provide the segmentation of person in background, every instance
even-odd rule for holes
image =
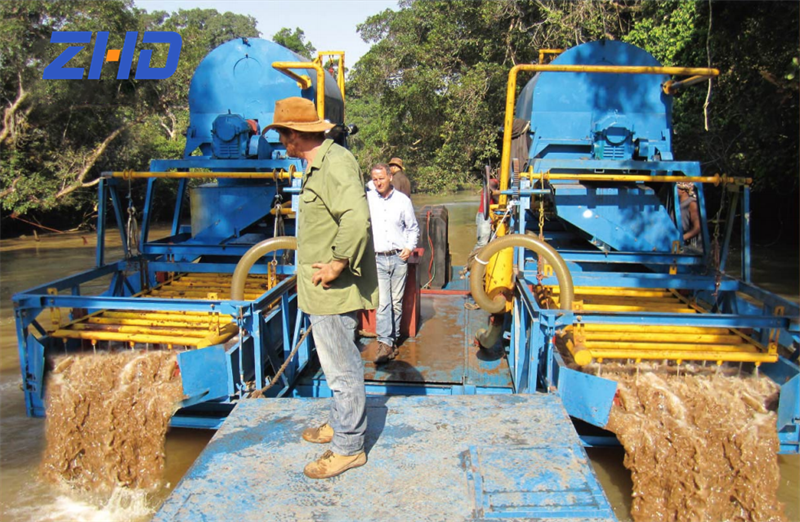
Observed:
[[[408,178],[404,171],[403,160],[397,157],[393,157],[388,164],[390,168],[390,173],[392,177],[392,181],[391,182],[395,189],[404,194],[409,198],[411,198],[411,186]]]
[[[491,218],[484,218],[484,214],[489,214],[485,206],[492,204],[496,204],[498,200],[497,196],[493,195],[492,191],[499,189],[499,182],[495,179],[490,177],[488,185],[483,188],[481,192],[481,197],[478,211],[476,217],[477,241],[473,251],[477,251],[488,243],[491,236],[492,228],[492,222]]]
[[[419,228],[411,201],[407,196],[392,186],[392,177],[389,166],[385,164],[376,164],[370,172],[375,189],[367,192],[367,197],[372,223],[374,245],[378,275],[379,295],[379,303],[376,316],[376,332],[378,340],[378,351],[374,362],[379,365],[395,358],[399,355],[398,341],[402,316],[402,306],[408,266],[407,261],[418,242]]]
[[[687,251],[702,252],[702,245],[700,236],[701,228],[698,205],[694,191],[694,184],[690,182],[678,182],[677,187],[680,206],[681,222],[683,234],[683,242]]]
[[[303,175],[298,215],[297,268],[298,307],[309,316],[319,361],[333,395],[329,420],[319,427],[306,429],[302,434],[304,440],[315,443],[331,443],[331,448],[315,461],[305,466],[304,475],[314,479],[330,478],[352,468],[364,465],[367,460],[364,445],[367,424],[363,362],[355,342],[358,310],[375,308],[378,296],[377,272],[371,234],[369,209],[357,161],[349,151],[326,138],[324,132],[334,126],[319,118],[313,102],[298,96],[276,101],[273,123],[264,130],[276,129],[289,157],[305,159],[307,167]]]

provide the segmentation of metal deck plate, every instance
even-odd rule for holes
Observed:
[[[500,353],[479,350],[474,342],[476,332],[481,328],[487,328],[489,314],[479,309],[465,308],[465,303],[473,302],[468,296],[460,294],[441,295],[425,294],[421,301],[421,325],[417,337],[406,339],[400,347],[400,353],[397,359],[376,367],[373,361],[377,353],[377,342],[373,339],[361,339],[366,381],[370,383],[438,384],[461,384],[482,387],[512,389],[512,381],[507,359]],[[312,378],[320,383],[324,382],[324,374],[320,369]]]
[[[240,402],[155,517],[155,521],[278,520],[411,520],[440,521],[502,519],[616,520],[571,423],[557,395],[533,395],[486,395],[433,397],[369,396],[368,403],[367,464],[329,480],[310,480],[303,473],[304,465],[321,454],[328,446],[304,442],[299,435],[305,427],[318,425],[327,419],[329,399],[263,399]]]

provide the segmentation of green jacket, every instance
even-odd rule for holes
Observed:
[[[304,173],[299,206],[297,240],[297,273],[298,303],[301,310],[311,315],[333,315],[364,309],[375,309],[378,303],[378,280],[371,228],[369,209],[357,161],[349,151],[330,140],[325,140],[318,150],[314,160]],[[349,259],[349,266],[325,289],[321,283],[315,287],[311,281],[314,263],[328,263],[334,259]]]

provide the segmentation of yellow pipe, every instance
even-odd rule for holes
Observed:
[[[88,332],[73,330],[57,330],[51,334],[51,337],[61,338],[82,339],[97,341],[116,341],[140,343],[165,344],[193,346],[197,346],[204,339],[179,336],[151,335],[145,334],[116,333],[110,332]]]
[[[107,312],[102,316],[105,318],[110,318],[150,320],[179,320],[188,323],[207,323],[211,321],[216,321],[216,316],[207,315],[183,315],[179,312],[175,313],[139,313]],[[230,316],[226,315],[222,315],[219,320],[233,320]]]
[[[697,76],[692,76],[684,80],[675,82],[671,81],[672,80],[666,82],[662,85],[662,89],[665,94],[670,95],[674,95],[679,88],[687,87],[704,81],[710,78],[702,75],[695,75]]]
[[[504,131],[501,164],[500,191],[508,190],[510,177],[511,149],[511,137],[514,115],[517,81],[517,76],[520,71],[539,72],[608,73],[623,74],[664,74],[686,76],[692,76],[701,75],[715,78],[719,73],[718,69],[702,68],[629,66],[598,66],[564,65],[520,64],[511,68],[507,85],[506,104],[504,122]],[[505,207],[507,200],[507,195],[501,194],[499,200],[500,207]]]
[[[673,351],[679,351],[694,352],[699,351],[718,352],[736,352],[759,353],[757,349],[751,345],[746,345],[708,344],[698,345],[690,343],[686,344],[678,343],[617,342],[586,340],[586,348],[593,352],[597,350],[614,350],[618,351],[629,350],[636,350],[646,352]]]
[[[721,183],[726,184],[749,185],[753,183],[753,178],[737,177],[733,177],[716,174],[712,176],[695,176],[628,174],[600,174],[578,173],[544,173],[545,180],[564,180],[587,181],[610,182],[662,182],[677,183],[682,182],[705,183],[713,183],[716,187]],[[534,173],[531,167],[528,171],[520,174],[521,177],[536,180],[541,179],[541,173]]]
[[[165,327],[203,327],[208,330],[217,325],[216,321],[210,322],[205,324],[201,323],[190,323],[183,321],[157,320],[133,319],[109,319],[99,317],[95,318],[91,318],[86,321],[89,324],[112,325]]]
[[[337,64],[337,85],[341,93],[343,102],[345,99],[345,78],[344,51],[323,51],[318,53],[317,59],[313,60],[322,66],[322,56],[333,56],[338,57]]]
[[[615,305],[604,305],[586,304],[586,302],[583,306],[584,311],[611,312],[663,312],[686,313],[696,313],[696,311],[690,308],[683,306],[675,306],[671,307],[663,306],[637,306]]]
[[[298,69],[315,70],[317,75],[316,96],[316,104],[318,115],[321,120],[325,120],[325,91],[324,87],[325,83],[324,70],[321,65],[313,62],[273,62],[272,67],[289,76],[294,79],[299,77],[288,69]]]
[[[188,328],[159,326],[154,325],[146,326],[120,325],[100,325],[95,323],[89,324],[83,323],[73,324],[69,330],[84,332],[111,333],[130,333],[152,335],[165,335],[184,336],[196,338],[205,338],[209,330],[204,330]]]
[[[490,258],[486,268],[484,283],[488,297],[493,300],[496,296],[504,294],[510,296],[513,292],[513,285],[512,281],[513,271],[513,248],[508,248],[499,251]],[[507,235],[507,227],[506,223],[500,223],[496,229],[496,236],[499,238]],[[512,302],[510,299],[506,299],[505,312],[510,311]]]
[[[538,59],[539,64],[543,64],[545,55],[556,55],[560,54],[564,52],[564,49],[540,49],[539,52],[539,61]]]
[[[268,172],[159,172],[137,171],[117,171],[109,173],[103,173],[107,176],[125,179],[139,179],[156,178],[179,179],[189,178],[190,179],[214,179],[227,178],[248,179],[289,180],[292,178],[302,178],[302,172],[294,172],[292,167],[289,172],[283,170]]]
[[[645,342],[670,342],[713,344],[715,343],[744,344],[745,340],[734,334],[695,334],[661,333],[623,332],[593,332],[585,330],[587,342],[593,345],[599,341],[622,341]]]
[[[669,291],[661,290],[639,290],[618,288],[592,287],[579,287],[575,289],[575,296],[608,296],[631,297],[671,297],[672,295]],[[550,287],[555,295],[560,293],[559,287]]]
[[[154,297],[165,298],[186,298],[206,300],[218,300],[220,295],[227,293],[227,289],[223,290],[214,290],[210,291],[173,289],[166,288],[159,290],[155,290],[150,294]],[[258,292],[249,292],[245,294],[245,300],[251,300],[255,299],[267,291],[265,289]],[[210,297],[209,294],[217,294],[216,297]]]
[[[685,326],[666,326],[644,325],[599,324],[584,324],[583,328],[587,332],[604,332],[615,331],[651,333],[676,333],[687,334],[691,333],[702,334],[726,334],[730,331],[725,328],[713,328]]]
[[[588,359],[580,350],[574,357],[575,362],[582,366],[590,363],[593,358],[600,359],[639,359],[685,361],[705,361],[752,362],[763,363],[776,361],[778,356],[763,353],[731,352],[685,352],[665,350],[644,351],[608,350],[592,350]]]

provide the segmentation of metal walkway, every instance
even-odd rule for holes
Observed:
[[[259,399],[240,402],[153,519],[157,521],[302,520],[354,521],[381,520],[449,521],[499,519],[530,520],[616,520],[564,408],[556,394],[425,397],[368,396],[367,464],[329,480],[317,481],[306,478],[302,468],[328,447],[304,442],[299,435],[305,427],[318,425],[327,418],[329,399]]]

